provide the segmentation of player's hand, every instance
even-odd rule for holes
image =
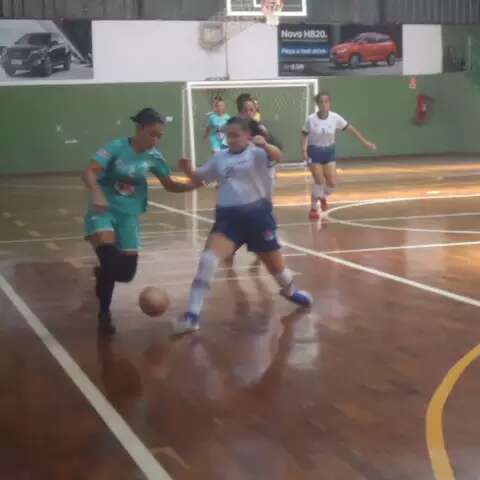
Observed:
[[[366,148],[372,151],[377,151],[377,145],[374,143],[370,142],[366,142],[365,145]]]
[[[252,143],[258,147],[261,148],[265,148],[267,145],[267,143],[264,137],[259,135],[252,137]]]
[[[192,172],[193,171],[192,164],[191,160],[187,158],[183,157],[179,159],[179,166],[180,168],[185,174],[190,175]]]
[[[92,200],[93,208],[96,213],[104,213],[108,208],[108,203],[105,197],[102,192],[95,192],[93,195]]]

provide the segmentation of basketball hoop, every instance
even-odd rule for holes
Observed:
[[[284,7],[284,0],[262,0],[262,11],[264,15],[266,20],[266,24],[273,26],[278,26],[280,22],[280,16],[282,11]]]

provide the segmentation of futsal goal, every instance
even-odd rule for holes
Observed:
[[[227,113],[233,116],[237,114],[236,99],[241,93],[247,93],[258,101],[261,115],[261,120],[267,127],[271,133],[282,145],[285,159],[284,163],[291,166],[303,163],[301,148],[301,130],[308,115],[315,112],[314,97],[318,90],[318,81],[314,79],[300,79],[240,81],[219,81],[187,82],[184,92],[183,125],[183,153],[190,157],[194,166],[202,165],[210,156],[209,142],[203,139],[208,115],[211,111],[213,100],[217,97],[221,97],[226,103]]]

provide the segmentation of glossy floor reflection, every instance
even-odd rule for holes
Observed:
[[[450,477],[435,476],[426,437],[428,405],[449,369],[479,343],[480,197],[475,160],[457,159],[458,169],[445,159],[413,160],[400,164],[390,161],[341,165],[340,186],[328,217],[317,225],[307,221],[308,179],[303,171],[282,172],[278,179],[276,209],[288,262],[300,286],[313,292],[315,304],[311,312],[296,310],[277,295],[276,286],[264,269],[251,269],[252,256],[241,251],[232,270],[221,267],[205,309],[201,333],[175,341],[168,339],[168,321],[182,310],[213,211],[213,190],[205,190],[196,197],[170,195],[154,187],[150,211],[143,220],[144,244],[138,275],[133,284],[118,287],[113,306],[119,334],[111,340],[97,339],[91,271],[96,259],[82,237],[82,218],[85,195],[75,177],[29,177],[0,180],[0,273],[124,421],[146,451],[174,480],[418,480]],[[4,292],[0,288],[0,432],[0,477],[13,480],[113,479],[126,480],[150,478],[141,467],[146,457],[132,458],[109,427],[59,365]],[[480,461],[476,452],[479,438],[477,365],[474,360],[465,368],[446,401],[443,417],[433,418],[445,436],[445,454],[457,480],[478,478]],[[145,318],[137,308],[137,295],[148,284],[167,289],[173,304],[164,319]]]

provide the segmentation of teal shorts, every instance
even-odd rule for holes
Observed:
[[[106,231],[114,231],[116,239],[116,244],[119,250],[128,252],[138,251],[140,246],[140,236],[139,215],[124,215],[116,212],[108,211],[102,213],[98,213],[88,210],[85,216],[85,228],[86,236],[89,237],[99,232]]]

